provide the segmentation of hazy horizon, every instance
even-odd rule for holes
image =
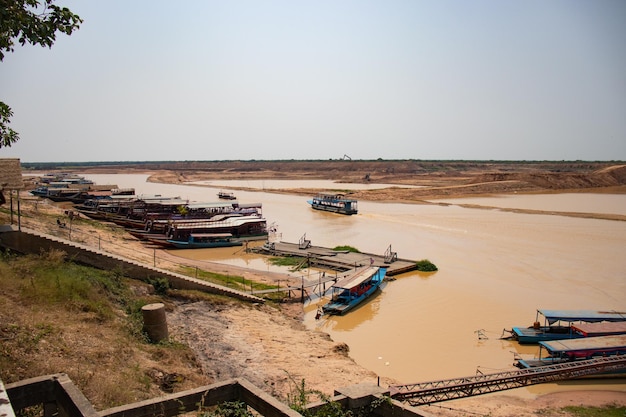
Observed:
[[[23,164],[29,165],[38,164],[55,165],[53,164],[66,165],[76,164],[79,165],[130,164],[163,164],[170,163],[175,164],[188,162],[193,163],[234,163],[238,162],[247,163],[253,163],[258,162],[262,163],[301,162],[385,162],[448,163],[472,163],[533,164],[539,164],[543,163],[552,164],[575,164],[579,163],[608,164],[614,163],[619,164],[625,164],[626,160],[473,160],[451,159],[432,159],[430,160],[422,159],[342,159],[254,159],[244,160],[240,159],[208,160],[145,160],[141,161],[126,160],[114,161],[115,160],[106,161],[19,161]]]
[[[598,161],[626,161],[626,2],[619,0],[571,0],[503,2],[489,0],[463,1],[363,0],[296,2],[282,0],[225,2],[213,1],[190,1],[174,4],[162,1],[134,1],[56,0],[85,19],[79,30],[69,37],[60,33],[51,49],[20,44],[0,62],[0,98],[14,110],[11,126],[22,138],[10,148],[0,148],[0,158],[19,158],[23,162],[275,160],[337,160],[348,154],[354,160]]]

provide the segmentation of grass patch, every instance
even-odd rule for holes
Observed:
[[[360,253],[360,252],[357,248],[347,245],[341,245],[333,248],[332,250],[336,251],[347,252],[356,253]]]
[[[569,413],[575,417],[622,417],[626,416],[626,407],[620,406],[610,405],[603,407],[593,407],[571,406],[563,407],[562,410]]]
[[[162,393],[161,383],[154,375],[184,375],[183,379],[176,379],[176,384],[183,384],[188,388],[199,385],[205,380],[197,370],[196,359],[189,347],[171,339],[157,344],[148,343],[142,330],[143,322],[141,306],[164,299],[146,291],[147,284],[127,279],[117,270],[100,270],[65,261],[63,252],[54,251],[37,255],[19,256],[0,251],[0,315],[2,322],[0,329],[0,379],[7,383],[64,371],[96,407],[101,409],[155,397]]]
[[[52,251],[36,256],[11,257],[7,274],[13,276],[13,286],[19,293],[23,303],[27,305],[38,305],[55,304],[73,312],[90,313],[93,318],[98,321],[104,321],[113,317],[113,310],[111,306],[111,301],[122,301],[125,297],[125,290],[120,276],[113,272],[99,270],[64,261],[64,253],[59,251]]]
[[[307,262],[307,258],[297,256],[293,256],[287,257],[270,257],[268,260],[269,263],[275,266],[291,267],[290,268],[291,271],[295,271],[301,269]]]
[[[252,281],[240,276],[234,276],[226,275],[205,271],[197,268],[189,267],[182,267],[181,269],[183,273],[189,276],[193,276],[199,279],[216,284],[226,286],[240,291],[247,292],[275,289],[279,288],[278,286]],[[282,292],[277,294],[278,298],[282,298]],[[269,298],[277,298],[268,294]]]

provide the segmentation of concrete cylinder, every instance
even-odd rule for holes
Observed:
[[[157,343],[168,338],[168,331],[165,311],[165,307],[163,303],[152,303],[154,304],[149,304],[142,307],[143,321],[144,321],[143,330],[152,342]]]

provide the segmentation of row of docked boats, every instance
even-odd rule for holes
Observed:
[[[538,309],[533,325],[528,327],[520,326],[506,331],[511,335],[507,338],[515,340],[521,344],[539,344],[539,353],[532,358],[518,358],[515,366],[524,369],[609,356],[626,354],[626,312],[616,311],[582,310],[556,310]]]
[[[55,202],[69,202],[75,204],[81,204],[88,200],[108,197],[114,195],[130,195],[134,194],[134,189],[130,188],[126,189],[121,189],[116,185],[99,185],[90,180],[78,175],[67,173],[60,173],[58,174],[47,174],[39,178],[37,187],[29,192],[33,195],[49,199]]]
[[[250,240],[264,240],[268,238],[267,220],[262,216],[262,203],[240,203],[236,200],[209,202],[190,202],[179,197],[168,197],[160,195],[121,195],[117,194],[88,200],[73,207],[80,213],[95,220],[111,222],[122,226],[132,235],[147,242],[168,248],[209,248],[231,246],[240,246]]]

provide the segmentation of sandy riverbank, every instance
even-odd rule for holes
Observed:
[[[356,364],[349,356],[349,347],[333,342],[326,334],[306,330],[301,322],[302,308],[299,303],[285,303],[278,309],[267,306],[254,306],[230,303],[217,306],[206,302],[174,302],[168,312],[171,335],[192,347],[197,356],[207,382],[243,376],[273,395],[283,399],[289,392],[292,380],[299,381],[304,379],[308,388],[331,394],[334,389],[342,386],[365,382],[375,383],[377,376]],[[566,405],[581,405],[600,406],[610,404],[626,405],[626,392],[584,391],[548,394],[534,399],[523,399],[506,392],[442,403],[421,409],[438,416],[479,415],[529,417],[533,416],[560,415],[556,410]],[[259,281],[285,280],[285,276],[210,262],[196,261],[200,268],[211,271],[240,276]],[[123,245],[119,245],[119,254],[132,257],[133,253],[143,249],[141,242],[126,238]],[[159,256],[176,260],[172,254],[159,251]],[[383,379],[380,384],[387,385],[399,382]],[[111,240],[120,238],[112,235]],[[63,208],[58,208],[60,216]]]

